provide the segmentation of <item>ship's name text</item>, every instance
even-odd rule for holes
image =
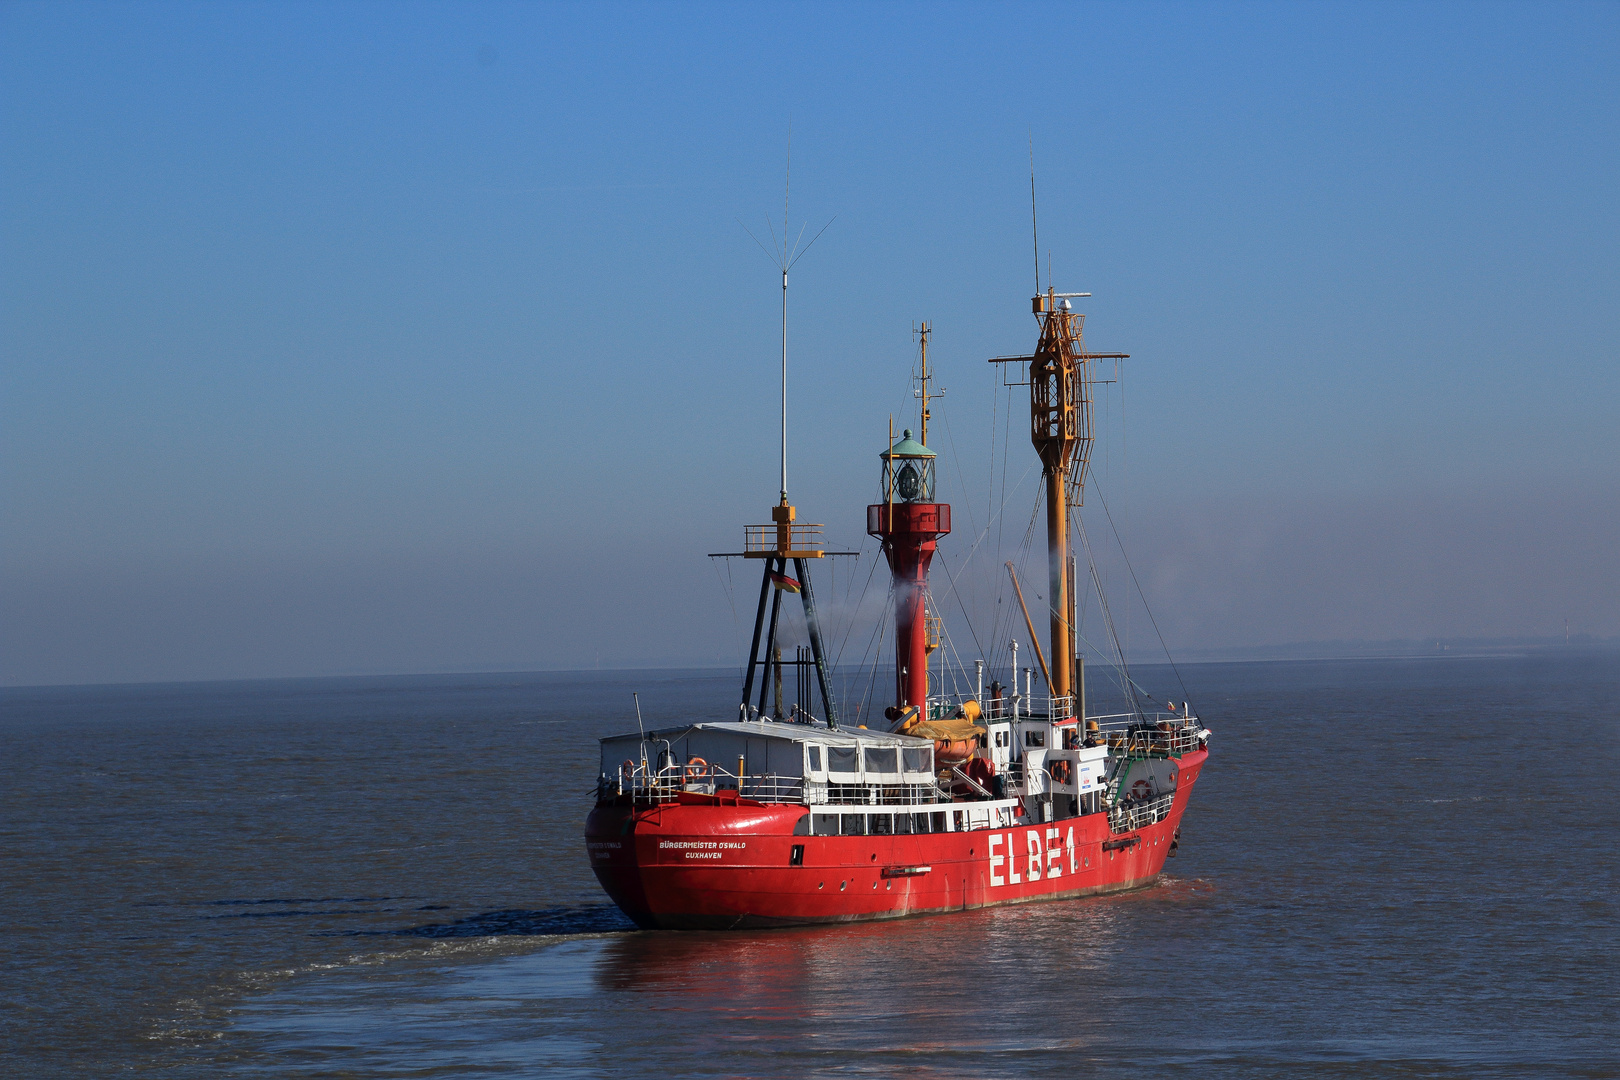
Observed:
[[[1079,872],[1080,868],[1073,827],[1069,828],[1064,836],[1058,827],[1047,827],[1043,832],[1039,829],[1023,830],[1023,850],[1019,850],[1016,831],[990,834],[988,846],[988,857],[991,886],[1015,885]]]
[[[736,841],[680,840],[660,840],[659,849],[669,849],[682,851],[684,859],[722,859],[726,851],[746,849],[746,842]]]

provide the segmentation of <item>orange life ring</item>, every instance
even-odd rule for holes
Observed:
[[[1059,759],[1049,763],[1049,772],[1054,783],[1061,784],[1066,784],[1070,782],[1070,762],[1065,759]]]
[[[1130,792],[1132,796],[1138,799],[1146,799],[1150,797],[1152,793],[1152,785],[1145,779],[1140,779],[1133,783]]]
[[[708,763],[700,757],[692,757],[686,764],[684,772],[685,783],[695,783],[710,769]]]
[[[635,770],[635,762],[631,759],[625,759],[621,765],[619,770],[622,781],[627,784],[633,781]]]

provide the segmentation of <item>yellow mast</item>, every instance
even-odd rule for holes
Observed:
[[[1082,493],[1093,438],[1088,361],[1096,359],[1124,359],[1128,354],[1085,353],[1082,340],[1083,314],[1072,312],[1069,297],[1089,296],[1085,293],[1058,294],[1049,286],[1045,294],[1033,297],[1032,308],[1042,329],[1034,355],[996,358],[991,362],[1027,362],[1031,401],[1031,441],[1042,463],[1045,487],[1049,567],[1048,591],[1051,651],[1048,685],[1052,697],[1069,697],[1073,692],[1073,662],[1075,654],[1075,629],[1071,624],[1068,519],[1070,486],[1075,491],[1076,503]]]

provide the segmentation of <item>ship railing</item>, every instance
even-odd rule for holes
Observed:
[[[1203,741],[1208,735],[1197,718],[1165,713],[1141,714],[1126,714],[1086,717],[1087,731],[1092,722],[1098,723],[1098,731],[1086,741],[1093,746],[1092,739],[1100,740],[1115,755],[1146,756],[1178,756],[1201,748]]]
[[[1168,816],[1175,797],[1174,791],[1139,801],[1129,798],[1109,809],[1108,816],[1111,832],[1118,833],[1132,831],[1156,824]]]
[[[825,787],[824,802],[829,805],[859,806],[864,805],[880,806],[919,805],[950,801],[951,797],[945,793],[934,783],[913,783],[880,785],[827,783]]]
[[[661,802],[674,800],[682,792],[713,795],[720,791],[736,791],[740,796],[766,802],[805,802],[805,785],[802,777],[781,776],[773,773],[761,774],[736,773],[714,765],[696,767],[671,764],[661,768],[632,764],[612,777],[604,776],[599,786],[599,794],[627,796],[638,802]]]
[[[1031,712],[1038,716],[1043,716],[1053,722],[1071,718],[1074,714],[1074,700],[1072,696],[1064,695],[1062,696],[1036,697],[1030,702]]]
[[[823,524],[794,523],[790,524],[745,525],[745,553],[756,556],[789,553],[789,557],[802,557],[803,553],[821,551],[825,546]]]
[[[804,803],[805,783],[802,777],[781,776],[774,774],[745,774],[734,779],[736,788],[741,796],[765,802],[783,802]]]
[[[1072,718],[1074,714],[1074,698],[1068,695],[1058,696],[1036,696],[1018,701],[1018,717],[1023,720],[1058,722]],[[1011,720],[1014,713],[1014,702],[1011,696],[991,698],[981,702],[984,720],[994,722]]]

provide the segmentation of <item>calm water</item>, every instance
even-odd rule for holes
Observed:
[[[438,677],[0,691],[0,1071],[5,1075],[456,1077],[625,1076],[1620,1076],[1620,922],[1618,911],[1620,656],[1562,658],[1190,666],[1182,672],[1216,739],[1163,886],[1114,899],[1047,904],[859,927],[726,935],[631,932],[591,879],[578,839],[595,773],[595,736],[626,728],[632,687],[656,724],[729,712],[733,678],[686,672]]]

